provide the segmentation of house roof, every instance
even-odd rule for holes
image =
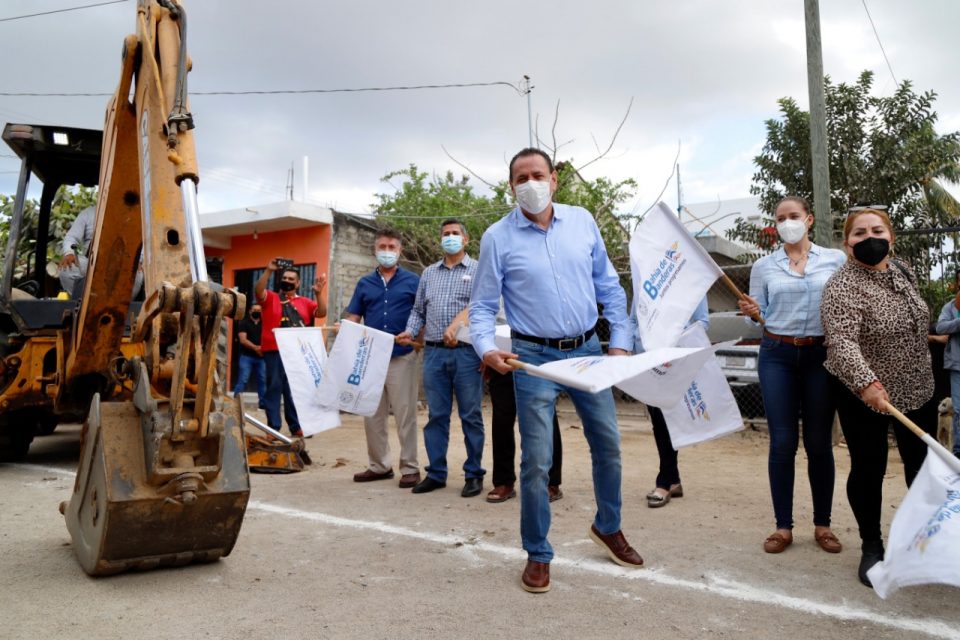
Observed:
[[[231,246],[230,239],[234,236],[304,228],[320,225],[329,225],[333,223],[333,209],[295,201],[282,201],[280,202],[200,214],[200,221],[204,243],[208,246],[228,250]]]

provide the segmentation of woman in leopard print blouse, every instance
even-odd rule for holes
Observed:
[[[851,469],[847,484],[848,499],[858,523],[862,544],[862,556],[858,572],[860,580],[870,587],[866,571],[884,557],[880,525],[883,481],[888,457],[887,436],[889,425],[893,424],[908,487],[913,481],[926,455],[926,445],[883,410],[890,403],[931,434],[935,433],[937,418],[932,367],[927,342],[929,309],[917,290],[915,275],[901,262],[888,256],[894,235],[887,213],[869,208],[849,214],[844,229],[844,246],[851,258],[826,283],[820,310],[827,343],[826,369],[834,375],[838,412],[851,460]]]

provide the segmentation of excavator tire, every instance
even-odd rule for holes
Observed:
[[[79,564],[91,576],[110,575],[130,570],[142,570],[214,561],[230,553],[237,539],[249,495],[249,479],[241,425],[234,415],[229,416],[224,431],[221,468],[216,477],[204,483],[192,503],[181,502],[168,486],[153,486],[147,482],[144,458],[144,433],[138,411],[132,402],[101,402],[98,394],[94,398],[82,435],[80,463],[70,503],[61,505]]]
[[[0,418],[0,462],[16,462],[25,458],[35,435],[35,422],[32,418],[31,411],[22,409],[9,412]]]

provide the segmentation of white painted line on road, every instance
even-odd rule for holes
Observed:
[[[846,621],[858,621],[899,630],[921,633],[946,640],[960,640],[960,632],[955,625],[941,620],[891,616],[872,610],[837,604],[829,604],[777,593],[766,587],[758,587],[717,576],[709,576],[709,582],[700,582],[674,577],[660,570],[648,569],[627,569],[611,563],[584,559],[554,558],[552,565],[589,573],[621,579],[640,581],[768,606],[773,605],[786,609],[819,615]],[[520,549],[493,544],[476,538],[420,531],[381,522],[352,519],[318,512],[307,511],[253,500],[247,505],[251,509],[294,519],[359,530],[364,530],[415,539],[450,547],[462,545],[472,550],[481,551],[512,561],[524,561],[527,555]],[[74,477],[75,473],[60,468],[23,464],[11,466]]]

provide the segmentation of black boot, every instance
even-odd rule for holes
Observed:
[[[866,586],[872,588],[872,584],[867,575],[868,570],[876,564],[884,560],[884,548],[882,540],[865,540],[862,544],[862,555],[858,570],[858,576],[861,582]]]

